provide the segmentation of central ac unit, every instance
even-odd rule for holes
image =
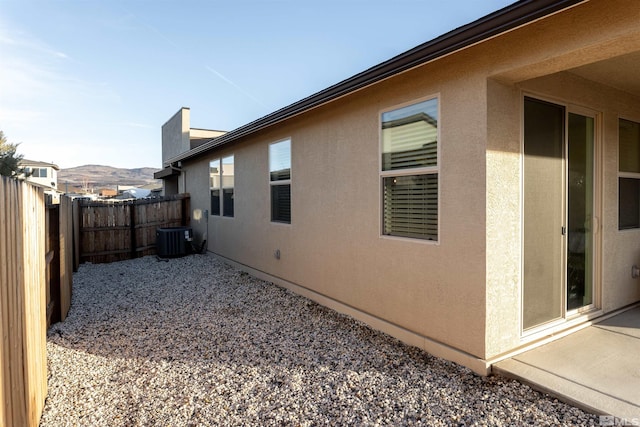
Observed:
[[[168,227],[166,228],[158,228],[156,232],[156,252],[158,256],[162,258],[179,257],[186,255],[191,250],[191,242],[193,237],[192,227]]]

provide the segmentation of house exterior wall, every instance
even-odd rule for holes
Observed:
[[[491,59],[491,64],[487,70],[487,111],[488,133],[487,160],[487,288],[486,359],[494,358],[527,344],[529,340],[521,337],[522,193],[522,152],[523,94],[594,110],[600,114],[600,174],[603,211],[595,214],[601,219],[601,309],[606,313],[640,300],[640,281],[631,278],[631,266],[640,261],[640,230],[618,231],[618,198],[617,184],[618,116],[639,119],[640,98],[572,74],[570,69],[592,62],[640,50],[640,4],[632,1],[602,1],[596,0],[581,5],[485,43],[485,58],[491,58],[493,53],[507,50],[511,53],[502,60]]]
[[[51,167],[37,166],[28,166],[32,169],[36,168],[41,169],[46,169],[47,177],[39,177],[29,176],[26,180],[31,182],[55,189],[57,188],[57,173],[55,169]]]
[[[35,169],[40,170],[46,170],[46,177],[36,176],[32,174],[26,177],[27,181],[37,184],[50,189],[57,189],[57,166],[49,164],[42,162],[33,162],[25,160],[20,163],[20,166],[24,168],[30,172],[33,172]]]
[[[617,231],[617,116],[640,119],[638,98],[563,71],[600,59],[640,50],[639,3],[627,0],[593,0],[388,79],[259,132],[227,146],[182,163],[185,171],[179,178],[179,190],[191,193],[195,235],[207,236],[209,250],[271,278],[297,286],[298,290],[365,320],[413,344],[481,371],[480,362],[494,359],[525,344],[521,336],[522,195],[521,190],[522,113],[523,93],[530,93],[594,109],[602,114],[602,285],[602,310],[607,312],[639,300],[638,281],[630,277],[631,264],[640,261],[640,230]],[[437,95],[440,109],[439,243],[381,237],[380,112]],[[292,224],[271,223],[268,144],[291,138],[292,168]],[[209,207],[209,161],[233,154],[235,159],[235,218],[202,215]]]
[[[584,79],[569,73],[564,72],[520,83],[515,87],[509,87],[496,82],[490,82],[489,101],[494,107],[490,108],[489,122],[501,131],[489,132],[492,145],[487,155],[491,179],[494,183],[488,193],[488,207],[496,213],[488,216],[496,218],[492,234],[488,229],[488,258],[487,357],[492,357],[522,345],[520,337],[522,244],[521,239],[521,186],[522,174],[520,153],[521,141],[522,106],[524,94],[573,106],[587,108],[599,113],[598,146],[602,199],[601,210],[595,214],[600,219],[601,253],[601,309],[606,313],[640,300],[640,282],[631,278],[631,266],[640,263],[640,229],[618,231],[618,117],[640,119],[640,98]],[[503,121],[506,116],[514,120]]]
[[[363,91],[275,127],[232,147],[187,164],[187,186],[194,209],[208,209],[208,161],[231,154],[235,156],[235,218],[209,217],[209,249],[215,253],[336,300],[348,306],[477,358],[484,354],[484,280],[485,274],[484,197],[485,191],[484,168],[484,83],[452,68],[435,67],[421,70]],[[430,96],[439,96],[441,144],[440,195],[440,238],[437,244],[417,240],[380,237],[381,212],[379,115],[380,111]],[[268,144],[285,138],[292,138],[292,221],[290,225],[270,222]],[[199,235],[205,230],[205,224],[193,222]],[[279,249],[282,257],[278,261],[272,253]]]
[[[602,309],[607,312],[640,300],[640,280],[631,278],[631,269],[634,264],[640,263],[640,229],[618,230],[618,118],[628,118],[640,122],[640,98],[575,76],[568,72],[524,82],[521,89],[542,94],[552,94],[559,99],[565,99],[576,105],[588,107],[601,113],[601,127],[600,131],[603,174],[603,187],[602,191],[604,210],[601,216],[603,266],[602,273]]]
[[[162,158],[163,166],[167,166],[167,161],[172,158],[182,153],[187,152],[190,148],[190,109],[183,107],[162,126]]]

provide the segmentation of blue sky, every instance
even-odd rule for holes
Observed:
[[[430,0],[224,0],[0,0],[0,126],[10,142],[20,143],[19,152],[29,159],[54,162],[63,168],[89,164],[129,167],[161,167],[160,128],[181,106],[191,107],[191,127],[221,130],[231,130],[307,96],[440,35],[514,2],[510,0],[454,0],[446,2]]]

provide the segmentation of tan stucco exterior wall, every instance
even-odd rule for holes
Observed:
[[[640,3],[629,1],[608,1],[594,0],[484,44],[488,58],[492,52],[510,51],[507,60],[492,59],[489,74],[487,101],[488,108],[487,187],[487,298],[486,358],[491,359],[526,344],[529,340],[521,338],[521,261],[522,257],[521,226],[522,197],[521,192],[521,142],[523,93],[560,103],[589,108],[600,114],[601,155],[599,172],[602,179],[602,234],[601,307],[605,313],[640,300],[639,281],[630,277],[631,266],[640,261],[640,231],[618,231],[617,168],[617,148],[618,116],[639,118],[640,99],[629,94],[563,71],[599,60],[640,50]]]
[[[192,165],[188,163],[187,190],[192,194],[192,207],[208,206],[208,161],[232,153],[235,157],[235,218],[210,217],[209,249],[216,253],[337,300],[349,306],[477,357],[484,354],[484,202],[484,84],[452,69],[435,68],[418,70],[400,78],[371,88],[300,117],[222,152],[213,154]],[[410,239],[381,238],[380,226],[379,111],[431,96],[439,96],[441,144],[440,197],[440,241],[436,244]],[[292,139],[292,224],[270,223],[268,144],[286,138]],[[278,261],[272,254],[279,249],[282,258]],[[461,121],[470,126],[458,126]]]
[[[195,235],[205,234],[207,219],[194,211],[209,209],[208,161],[231,154],[235,156],[235,218],[208,217],[208,247],[213,252],[275,278],[279,278],[364,314],[472,358],[487,360],[523,345],[520,335],[521,291],[521,114],[523,90],[595,109],[603,114],[603,234],[602,307],[606,312],[639,299],[637,281],[630,280],[630,268],[635,258],[640,262],[640,231],[617,232],[617,114],[640,119],[640,104],[636,98],[564,73],[551,75],[604,56],[600,50],[609,47],[609,55],[639,50],[638,2],[625,0],[592,1],[400,75],[279,124],[225,148],[184,163],[179,189],[191,193]],[[439,244],[380,236],[379,115],[382,110],[438,95],[440,108]],[[292,224],[270,223],[268,144],[286,138],[292,140]],[[280,249],[280,260],[273,256]]]
[[[493,107],[489,117],[513,117],[513,121],[495,122],[500,131],[490,135],[493,139],[492,150],[488,152],[489,179],[493,181],[488,192],[488,208],[496,213],[487,215],[498,219],[493,224],[493,230],[488,229],[488,279],[487,328],[488,358],[520,346],[524,341],[520,341],[521,285],[521,261],[522,254],[521,231],[521,159],[519,153],[521,145],[521,107],[524,94],[556,102],[571,108],[587,108],[598,113],[599,170],[601,203],[596,209],[596,215],[600,220],[599,234],[601,241],[602,269],[600,273],[601,285],[601,308],[607,312],[640,300],[640,280],[631,278],[631,266],[640,263],[640,230],[618,231],[618,117],[640,119],[640,98],[627,94],[568,73],[567,72],[523,82],[514,87],[508,87],[491,81],[489,99]],[[503,148],[497,145],[502,140]],[[502,279],[493,281],[492,277]]]

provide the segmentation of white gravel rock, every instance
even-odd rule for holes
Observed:
[[[361,323],[272,284],[249,276],[209,255],[194,255],[165,262],[149,257],[109,264],[83,264],[74,278],[72,307],[67,319],[48,330],[49,393],[40,426],[105,426],[314,425],[425,425],[429,426],[516,425],[598,425],[598,418],[516,382],[498,377],[479,377],[471,371],[404,344]]]

